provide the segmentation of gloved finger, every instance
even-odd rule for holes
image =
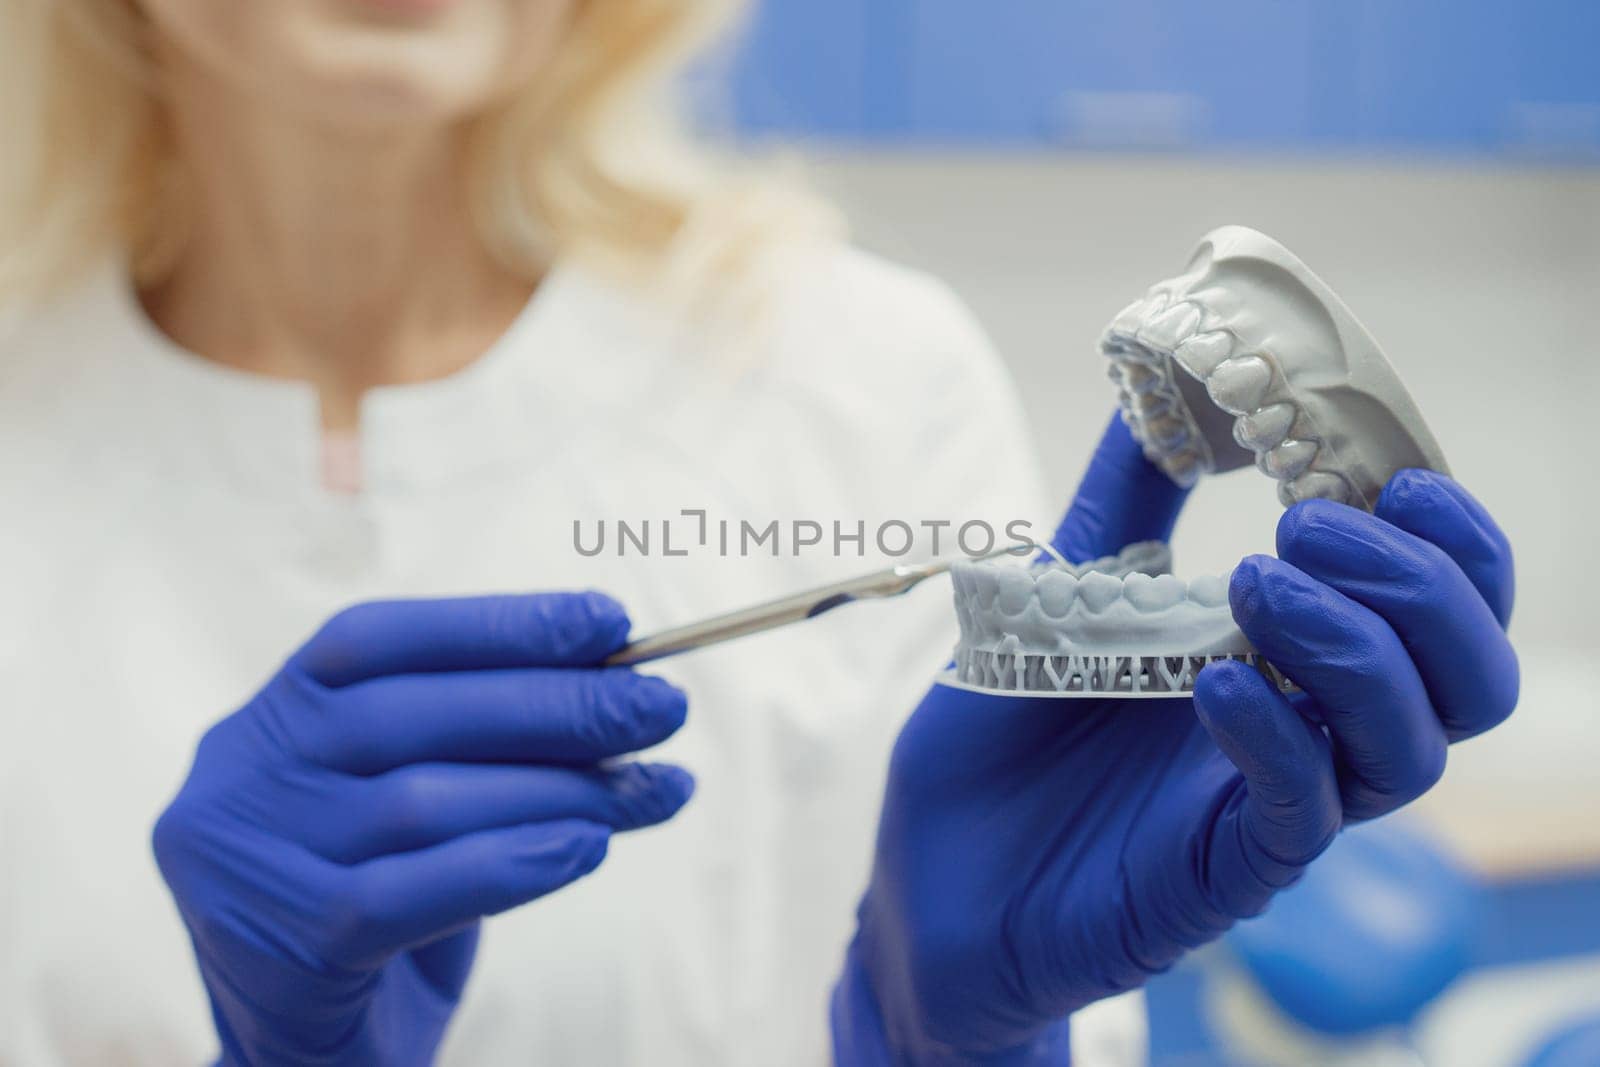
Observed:
[[[1168,541],[1188,493],[1145,459],[1141,448],[1119,416],[1114,417],[1100,440],[1067,513],[1056,532],[1052,544],[1068,561],[1083,562],[1116,553],[1128,544],[1151,540]]]
[[[1455,561],[1488,605],[1502,627],[1509,625],[1515,596],[1514,561],[1509,541],[1485,508],[1454,480],[1434,472],[1414,469],[1400,471],[1390,480],[1380,495],[1375,511],[1376,516],[1439,547]]]
[[[348,865],[389,854],[417,850],[480,831],[528,823],[581,819],[621,832],[664,822],[682,808],[693,792],[693,777],[679,767],[662,764],[627,763],[592,769],[471,764],[418,764],[352,783],[340,793],[338,812],[317,820],[298,819],[296,836],[302,845],[326,859]]]
[[[1450,741],[1473,736],[1501,723],[1516,706],[1519,680],[1517,657],[1497,617],[1453,558],[1433,543],[1353,508],[1320,499],[1298,504],[1284,514],[1277,528],[1278,555],[1285,561],[1372,610],[1388,622],[1408,650]]]
[[[1322,731],[1309,722],[1255,669],[1234,661],[1219,661],[1204,668],[1196,682],[1193,707],[1212,739],[1243,777],[1243,788],[1224,805],[1209,829],[1210,871],[1238,873],[1239,877],[1215,877],[1211,885],[1226,913],[1238,919],[1260,913],[1275,892],[1292,883],[1307,864],[1327,848],[1342,827],[1342,803],[1330,743]]]
[[[581,819],[510,826],[458,837],[423,850],[383,856],[344,870],[334,881],[326,911],[341,918],[331,936],[330,953],[340,965],[370,968],[384,961],[396,951],[431,942],[487,916],[500,913],[560,889],[596,869],[607,854],[610,828]]]
[[[459,672],[379,678],[343,689],[313,691],[284,702],[278,725],[300,755],[323,766],[355,774],[374,774],[408,764],[438,762],[490,762],[591,763],[646,748],[665,740],[682,725],[688,712],[685,694],[662,679],[621,668],[569,670],[550,669]]]
[[[625,643],[630,623],[620,604],[601,593],[584,592],[373,602],[355,605],[335,615],[291,658],[290,664],[324,686],[339,687],[382,676],[432,672],[552,666],[594,666]]]
[[[1448,740],[1410,656],[1389,623],[1367,608],[1282,561],[1266,556],[1250,556],[1239,565],[1230,584],[1230,602],[1235,620],[1257,649],[1312,697],[1332,737],[1346,818],[1369,819],[1394,810],[1425,792],[1443,774]]]
[[[472,924],[452,934],[415,948],[410,954],[411,962],[419,975],[441,996],[450,1001],[458,1001],[463,993],[475,958],[481,931],[481,925]]]

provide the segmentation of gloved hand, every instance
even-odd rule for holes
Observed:
[[[188,779],[154,828],[155,855],[191,935],[227,1064],[418,1064],[430,1062],[463,989],[474,955],[479,919],[548,894],[592,871],[603,860],[611,832],[663,822],[689,799],[693,779],[675,766],[600,762],[660,742],[680,727],[687,713],[683,694],[659,679],[594,666],[624,642],[630,624],[620,605],[598,593],[363,604],[337,615],[246,705],[205,734]]]
[[[1257,914],[1319,854],[1347,822],[1380,816],[1419,796],[1441,776],[1448,743],[1487,730],[1511,713],[1518,690],[1517,662],[1504,632],[1512,604],[1512,560],[1506,540],[1482,508],[1449,478],[1410,470],[1393,477],[1373,515],[1325,501],[1302,502],[1284,513],[1278,528],[1278,558],[1248,557],[1235,571],[1229,591],[1233,615],[1253,644],[1306,691],[1286,699],[1249,666],[1215,663],[1203,671],[1193,700],[1095,701],[998,697],[936,685],[899,736],[891,765],[871,880],[831,1008],[839,1063],[1064,1063],[1069,1015],[1086,1004],[1141,984],[1239,919]],[[1167,538],[1185,495],[1145,461],[1121,423],[1112,423],[1054,542],[1068,559],[1094,559],[1137,540]]]

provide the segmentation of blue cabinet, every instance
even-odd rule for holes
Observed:
[[[949,0],[763,0],[733,66],[733,116],[743,132],[911,142],[1266,151],[1342,151],[1528,155],[1600,159],[1600,5],[1586,0]]]
[[[811,136],[853,137],[862,133],[866,119],[866,103],[872,95],[866,83],[867,73],[879,66],[879,59],[868,54],[865,28],[870,0],[751,0],[758,6],[726,68],[728,107],[734,126],[748,133],[773,132]]]

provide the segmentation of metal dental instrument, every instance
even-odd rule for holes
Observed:
[[[859,600],[900,596],[925,580],[949,571],[959,557],[916,564],[904,564],[651,635],[628,644],[605,661],[606,666],[636,665],[814,618],[836,607]],[[1015,544],[967,559],[986,560],[1010,554],[1020,555],[1034,551],[1035,545]]]

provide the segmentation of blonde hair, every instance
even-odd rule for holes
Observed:
[[[717,162],[681,133],[666,100],[674,74],[737,16],[745,0],[577,0],[567,36],[532,84],[475,121],[472,133],[472,207],[483,241],[509,270],[534,278],[558,255],[577,254],[626,270],[659,269],[669,258],[693,263],[697,272],[720,268],[775,230],[816,232],[838,228],[832,213],[796,185]],[[46,296],[113,248],[126,252],[141,283],[160,277],[182,232],[181,197],[171,195],[171,150],[163,132],[161,105],[142,50],[143,20],[131,0],[0,0],[0,252],[0,305]],[[685,231],[708,239],[690,253],[683,248]]]

